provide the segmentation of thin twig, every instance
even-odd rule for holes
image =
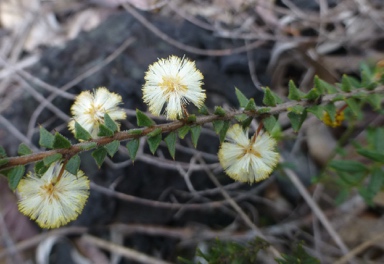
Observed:
[[[148,264],[148,263],[157,264],[170,264],[170,262],[163,261],[149,256],[137,251],[105,240],[104,240],[87,234],[82,237],[82,239],[89,243],[97,246],[105,250],[107,250],[113,253],[118,254],[126,258],[133,260],[137,262]]]
[[[7,130],[14,136],[22,142],[29,146],[33,151],[37,151],[39,150],[28,138],[24,136],[24,134],[19,131],[15,126],[0,114],[0,123],[2,123]]]
[[[261,231],[250,219],[247,215],[241,208],[228,193],[223,187],[213,174],[207,167],[205,171],[206,172],[211,181],[218,187],[220,191],[223,196],[237,213],[239,214],[248,227],[255,231],[256,235],[265,240],[266,240],[265,236],[263,235]],[[271,245],[268,249],[272,254],[275,258],[279,258],[281,256],[279,252],[276,248]],[[199,161],[203,164],[205,164],[205,161],[200,157],[198,157]]]
[[[40,56],[36,55],[32,55],[23,59],[11,66],[9,65],[4,69],[0,71],[0,79],[1,79],[5,78],[14,73],[18,71],[22,71],[22,69],[29,67],[30,67],[35,64],[40,60]],[[1,89],[0,91],[1,93]]]
[[[362,252],[369,247],[382,240],[384,240],[384,233],[381,233],[375,236],[371,239],[362,243],[353,249],[341,258],[334,263],[335,264],[342,264],[346,263],[352,259],[357,255]]]
[[[122,4],[126,11],[130,13],[134,17],[143,25],[153,33],[164,41],[182,50],[195,54],[211,56],[224,56],[239,53],[245,52],[250,49],[256,49],[267,42],[259,40],[244,46],[229,49],[215,50],[202,49],[196,48],[192,46],[186,45],[172,38],[166,34],[162,32],[157,28],[149,21],[131,6],[128,4]]]
[[[41,234],[35,236],[29,239],[20,242],[15,245],[14,249],[10,250],[11,249],[8,249],[0,251],[0,260],[12,253],[13,251],[17,251],[20,252],[28,249],[35,246],[42,241],[50,237],[51,236],[59,236],[81,234],[87,232],[88,228],[84,227],[66,227],[68,228],[63,228],[57,229]]]
[[[14,263],[22,263],[22,258],[20,254],[21,253],[17,251],[15,247],[15,244],[9,231],[5,222],[4,217],[1,211],[0,212],[0,229],[2,241],[4,241],[5,247],[6,248],[11,252],[9,262],[13,264]]]
[[[58,90],[65,91],[71,88],[86,78],[89,77],[97,72],[107,65],[115,59],[128,47],[136,40],[131,37],[126,40],[115,50],[101,62],[92,67],[69,82],[63,86],[58,89],[54,90],[52,94],[41,104],[35,110],[30,119],[28,126],[28,130],[27,137],[32,139],[33,133],[33,127],[35,126],[37,118],[46,106],[56,98],[58,94],[57,92]]]
[[[286,168],[284,168],[284,172],[294,185],[306,202],[311,209],[318,218],[332,238],[341,250],[343,254],[348,254],[349,250],[340,237],[334,229],[325,215],[309,194],[302,182],[299,179],[295,172],[290,169]],[[284,161],[281,157],[281,161],[283,162]]]
[[[125,201],[139,204],[152,207],[168,209],[172,209],[195,210],[203,210],[219,208],[228,203],[226,200],[222,201],[218,201],[203,203],[186,204],[178,203],[173,203],[157,201],[138,197],[115,191],[91,182],[90,185],[92,189],[106,195]],[[244,196],[239,198],[245,198]]]

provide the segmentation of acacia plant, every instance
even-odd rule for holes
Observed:
[[[314,87],[306,93],[300,90],[293,82],[289,82],[289,94],[285,101],[267,87],[264,88],[263,106],[257,106],[253,98],[246,98],[239,88],[233,89],[239,103],[239,109],[227,110],[218,105],[210,112],[204,105],[206,94],[203,85],[203,75],[196,67],[195,63],[183,57],[172,56],[160,60],[149,66],[142,89],[144,102],[148,105],[149,112],[156,116],[163,115],[170,121],[157,125],[143,110],[136,109],[137,128],[121,131],[119,121],[126,119],[125,111],[120,106],[123,97],[103,87],[80,93],[71,108],[72,118],[67,126],[78,142],[74,144],[60,133],[51,133],[41,126],[39,144],[48,150],[38,152],[34,152],[24,144],[19,145],[18,157],[8,157],[4,149],[0,147],[0,173],[8,179],[10,188],[17,192],[19,199],[18,206],[20,211],[34,220],[43,228],[58,228],[77,218],[84,206],[89,195],[89,180],[79,168],[81,163],[79,152],[90,151],[99,168],[108,154],[112,158],[122,143],[126,145],[131,160],[135,159],[139,146],[139,138],[146,137],[150,151],[154,153],[162,140],[166,142],[171,158],[176,159],[176,141],[190,132],[194,147],[197,145],[202,126],[211,123],[222,145],[218,151],[218,158],[226,174],[236,181],[254,183],[266,179],[278,165],[280,157],[277,145],[281,132],[278,120],[279,114],[287,112],[293,130],[297,133],[309,115],[313,115],[327,125],[334,127],[363,116],[362,108],[367,104],[380,113],[383,96],[384,70],[380,65],[373,69],[363,65],[360,79],[344,75],[340,83],[330,84],[317,77],[314,80]],[[332,160],[328,168],[337,172],[339,176],[337,180],[345,193],[356,187],[368,202],[382,188],[384,174],[382,168],[384,161],[384,148],[380,148],[384,134],[382,129],[372,129],[369,134],[369,146],[356,146],[359,154],[371,160],[373,164],[369,165],[349,160]],[[34,163],[34,170],[25,174],[25,165]],[[186,106],[191,103],[198,109],[193,113],[189,113]],[[255,119],[258,125],[256,130],[250,133],[250,125]],[[364,179],[370,179],[366,186]]]

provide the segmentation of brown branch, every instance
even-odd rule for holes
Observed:
[[[84,151],[91,142],[95,142],[97,147],[105,145],[115,140],[122,141],[145,136],[156,129],[160,128],[163,134],[164,133],[175,131],[185,125],[203,125],[218,120],[232,120],[237,115],[245,113],[246,114],[253,117],[261,117],[267,115],[274,115],[288,110],[288,109],[298,105],[305,107],[313,106],[318,104],[317,102],[309,100],[304,100],[300,101],[292,101],[281,104],[274,107],[259,107],[254,111],[247,111],[241,110],[227,111],[225,115],[223,116],[212,114],[206,116],[198,117],[195,122],[187,123],[184,121],[178,121],[137,129],[141,132],[139,135],[130,133],[130,130],[115,133],[114,136],[108,137],[103,137],[85,142],[76,144],[66,149],[59,149],[46,151],[23,156],[4,158],[8,162],[0,167],[0,170],[10,168],[19,165],[24,165],[42,160],[46,157],[58,153],[62,154],[65,157],[70,157]],[[361,94],[384,93],[384,86],[381,86],[373,90],[366,90],[360,89],[347,93],[342,93],[327,95],[323,96],[321,101],[322,105],[333,101],[340,96],[346,99]]]

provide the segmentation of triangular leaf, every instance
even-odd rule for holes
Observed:
[[[291,79],[289,82],[289,91],[288,98],[291,100],[300,101],[301,99],[305,94],[298,89],[295,84]]]
[[[225,137],[230,125],[230,122],[228,121],[224,121],[223,127],[222,128],[219,133],[220,144],[221,143],[224,141]]]
[[[0,148],[0,158],[8,157],[7,156],[7,155],[5,150],[1,145]]]
[[[49,167],[49,165],[46,166],[43,160],[36,162],[34,168],[34,170],[37,176],[41,177],[48,169]]]
[[[374,73],[372,67],[366,63],[361,63],[359,69],[360,67],[360,71],[363,72],[363,71],[366,72],[369,76],[373,76]]]
[[[332,85],[322,80],[317,76],[315,76],[314,81],[314,87],[323,95],[326,90],[328,94],[333,94],[338,92],[338,91],[335,86]]]
[[[39,161],[35,163],[34,170],[37,175],[40,176],[42,175],[48,170],[49,166],[45,166],[44,162],[43,161]]]
[[[236,87],[235,88],[235,93],[240,105],[240,107],[244,108],[248,104],[248,100],[246,96]]]
[[[79,123],[75,122],[75,138],[79,140],[84,140],[86,141],[91,139],[92,138],[89,132],[82,127]]]
[[[178,134],[181,139],[184,139],[186,135],[187,135],[190,130],[190,127],[186,125],[184,126],[179,129],[178,130]]]
[[[160,133],[158,134],[157,134],[153,136],[147,138],[147,142],[148,142],[151,153],[154,154],[158,147],[162,139],[162,134]]]
[[[188,116],[186,121],[188,124],[193,123],[197,122],[196,121],[196,115],[194,114],[192,114]]]
[[[118,126],[114,120],[112,120],[110,116],[106,113],[104,115],[104,120],[105,126],[111,130],[112,132],[116,132],[118,130]]]
[[[362,72],[361,73],[361,81],[362,79],[361,83],[364,88],[368,90],[371,90],[375,88],[376,86],[372,83],[372,79],[370,78],[373,78],[364,71]]]
[[[105,145],[104,147],[107,151],[109,156],[111,157],[115,156],[114,155],[117,151],[120,145],[120,142],[117,140],[115,140]]]
[[[275,117],[272,115],[269,116],[264,118],[263,118],[262,122],[263,122],[264,127],[269,134],[271,134],[272,131],[277,121]]]
[[[251,98],[248,102],[246,106],[245,105],[245,110],[248,111],[255,111],[256,109],[256,105],[253,98]]]
[[[100,137],[104,137],[105,136],[110,137],[114,135],[114,132],[106,126],[104,124],[100,124],[99,127],[99,131],[97,135]]]
[[[128,150],[129,155],[132,161],[134,161],[136,157],[137,152],[139,147],[139,140],[137,139],[133,139],[129,141],[128,141],[126,146]]]
[[[214,129],[217,134],[219,134],[219,133],[222,128],[224,124],[224,121],[222,120],[216,120],[212,122]]]
[[[352,86],[347,76],[347,75],[344,74],[342,77],[341,90],[345,92],[350,92],[352,90]]]
[[[215,109],[214,114],[220,116],[225,116],[226,113],[224,109],[220,106],[216,106]]]
[[[269,132],[271,136],[272,137],[276,139],[280,139],[283,138],[283,134],[282,129],[279,123],[280,122],[276,122],[274,127],[273,128],[271,132]]]
[[[70,173],[76,176],[79,169],[81,161],[80,156],[76,154],[77,155],[72,156],[68,161],[65,167],[66,170]]]
[[[368,65],[364,63],[360,65],[361,75],[361,85],[366,88],[369,86],[370,86],[372,78],[373,79],[374,74],[369,65]]]
[[[289,111],[288,116],[291,122],[292,128],[295,131],[293,132],[298,132],[298,131],[301,127],[302,123],[305,121],[307,114],[307,113],[305,110],[302,114],[298,114],[294,112],[290,112]]]
[[[332,122],[334,122],[336,117],[336,113],[337,111],[335,105],[333,103],[329,103],[324,106],[324,109],[328,114]]]
[[[22,156],[25,155],[32,154],[33,152],[25,143],[21,143],[18,148],[18,155]]]
[[[289,112],[293,112],[297,114],[302,114],[305,110],[306,109],[302,106],[300,105],[296,105],[292,107],[289,107],[288,110]]]
[[[311,101],[314,101],[318,99],[319,98],[321,94],[320,94],[318,89],[314,88],[313,88],[303,97]]]
[[[3,172],[7,177],[8,179],[9,187],[14,191],[17,187],[20,181],[24,174],[25,170],[25,166],[21,165],[19,165],[10,169],[5,172]]]
[[[264,93],[263,103],[267,106],[275,106],[277,104],[281,104],[283,101],[284,100],[279,97],[281,96],[279,96],[268,87],[265,87],[264,89],[263,87]],[[273,105],[269,105],[264,102],[264,99],[269,100],[271,100],[267,98],[271,98],[273,97],[272,101],[270,101],[276,103]],[[266,95],[267,93],[267,97]]]
[[[276,102],[277,104],[275,97],[269,87],[268,87],[264,89],[264,93],[263,102],[266,106],[276,106]]]
[[[39,145],[46,148],[53,148],[54,138],[54,136],[44,128],[45,127],[40,126],[40,134]]]
[[[341,94],[335,94],[331,101],[331,102],[344,101],[345,101],[346,97],[345,95]]]
[[[209,112],[206,106],[204,104],[203,106],[199,108],[198,113],[204,115],[209,115]]]
[[[176,145],[177,136],[176,132],[172,132],[168,134],[164,140],[165,141],[168,148],[170,154],[173,159],[175,159],[175,155]]]
[[[53,148],[55,149],[70,148],[72,146],[70,141],[58,132],[56,132],[54,137]]]
[[[375,111],[380,110],[382,107],[383,96],[381,94],[377,94],[373,93],[375,94],[370,94],[366,96],[366,99],[367,101],[372,107]]]
[[[99,168],[100,168],[107,154],[107,150],[105,148],[101,147],[92,152],[92,154],[91,154]]]
[[[6,158],[2,158],[4,159],[0,159],[0,167],[8,163],[10,161]]]
[[[244,114],[235,115],[235,119],[239,122],[242,122],[248,118],[248,115],[247,115],[243,113]]]
[[[192,142],[195,148],[197,147],[198,140],[201,132],[201,126],[195,126],[191,128],[191,136]]]
[[[349,107],[352,111],[355,116],[360,118],[361,116],[362,118],[362,113],[360,105],[357,103],[356,99],[353,98],[349,98],[345,100]]]
[[[43,161],[45,166],[49,166],[50,165],[54,162],[60,160],[62,158],[62,154],[58,153],[51,155],[44,158]]]
[[[316,106],[311,106],[306,109],[308,113],[309,112],[312,113],[314,115],[320,120],[322,120],[324,115],[324,107],[321,105],[314,105]]]
[[[150,127],[155,125],[156,124],[152,119],[147,116],[142,112],[140,110],[136,109],[137,125],[141,127]]]
[[[249,127],[253,119],[253,117],[249,117],[242,122],[241,123],[242,128],[245,129]]]
[[[148,132],[147,137],[151,137],[156,136],[162,133],[162,132],[161,128],[157,128],[155,129],[149,133]]]

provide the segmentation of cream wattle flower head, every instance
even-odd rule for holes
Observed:
[[[199,108],[202,106],[206,97],[205,92],[201,87],[203,83],[202,81],[203,77],[202,73],[197,69],[195,63],[185,58],[180,58],[176,56],[171,56],[166,59],[160,59],[150,66],[145,76],[145,83],[142,88],[144,101],[149,107],[149,111],[154,115],[159,116],[165,104],[167,103],[165,110],[165,112],[167,119],[175,120],[184,117],[185,109],[185,105],[190,102]]]
[[[248,131],[244,131],[239,124],[235,124],[227,132],[228,141],[222,144],[218,153],[219,160],[222,166],[228,175],[235,180],[242,182],[247,182],[251,183],[261,181],[269,176],[279,160],[279,153],[275,152],[276,142],[267,132],[258,135],[254,135],[250,140],[248,136]]]
[[[63,169],[62,163],[54,162],[43,175],[36,175],[30,172],[26,177],[21,180],[17,188],[20,199],[18,205],[19,210],[25,215],[36,221],[41,228],[56,228],[66,224],[71,221],[76,219],[83,209],[89,194],[89,181],[82,171],[78,171],[76,176]]]
[[[118,120],[122,120],[126,118],[126,114],[124,110],[119,107],[122,101],[122,97],[116,93],[110,92],[106,87],[101,87],[92,93],[89,91],[83,91],[77,96],[75,101],[71,108],[71,112],[74,118],[69,122],[68,126],[71,131],[75,134],[75,122],[79,123],[84,129],[88,131],[93,138],[98,138],[100,124],[104,124],[104,116],[106,112],[114,121]],[[120,125],[117,123],[118,127]]]

